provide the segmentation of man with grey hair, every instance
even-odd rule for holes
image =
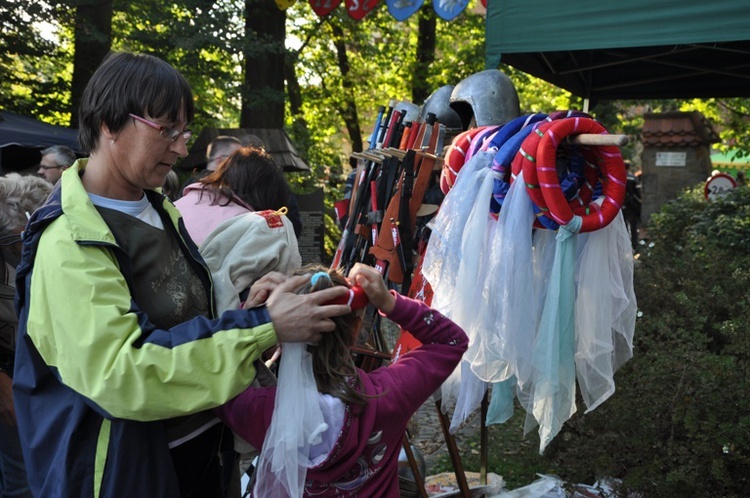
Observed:
[[[197,182],[202,178],[210,174],[217,169],[218,165],[231,155],[235,151],[243,147],[243,143],[236,137],[227,135],[219,135],[212,140],[207,147],[206,152],[206,166],[203,170],[193,169],[191,176],[181,185],[180,194],[184,194],[185,189],[187,186]]]
[[[216,170],[219,164],[237,150],[243,146],[242,142],[236,137],[225,135],[220,135],[213,139],[207,148],[206,155],[207,161],[206,170],[210,172]]]
[[[56,184],[64,170],[71,166],[76,160],[76,156],[73,150],[66,146],[62,145],[55,145],[42,150],[42,158],[37,173],[51,183]]]
[[[22,176],[16,173],[10,173],[6,176],[0,177],[0,496],[31,497],[23,460],[11,390],[17,325],[18,321],[14,308],[15,282],[16,267],[20,261],[21,253],[21,233],[30,214],[44,202],[52,187],[46,180],[33,176]]]

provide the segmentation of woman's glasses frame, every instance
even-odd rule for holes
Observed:
[[[181,137],[185,142],[189,141],[193,134],[192,130],[187,130],[181,131],[166,127],[137,115],[129,113],[130,117],[159,131],[161,137],[172,142],[176,142]]]

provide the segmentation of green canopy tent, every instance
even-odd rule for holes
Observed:
[[[490,0],[488,4],[486,24],[486,68],[497,68],[501,62],[561,87],[578,96],[592,100],[715,97],[750,97],[750,1],[746,0],[622,0],[616,3],[597,0],[539,0],[532,2],[513,0]]]
[[[746,175],[750,172],[750,157],[738,157],[738,151],[734,150],[730,150],[725,153],[714,153],[710,156],[713,168],[732,175],[736,177],[739,171],[744,171]]]

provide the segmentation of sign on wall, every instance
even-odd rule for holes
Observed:
[[[324,193],[322,187],[309,194],[294,194],[297,200],[302,226],[302,230],[298,240],[299,249],[303,265],[311,263],[321,263],[324,246]]]
[[[685,167],[687,162],[687,152],[656,152],[656,166],[675,167]]]

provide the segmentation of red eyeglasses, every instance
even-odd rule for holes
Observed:
[[[180,131],[160,125],[137,115],[130,113],[129,116],[135,120],[139,121],[155,129],[159,130],[160,136],[165,139],[175,142],[179,138],[183,138],[187,143],[192,136],[193,132],[189,130]]]

